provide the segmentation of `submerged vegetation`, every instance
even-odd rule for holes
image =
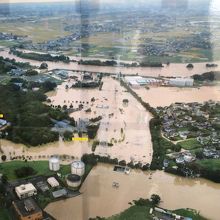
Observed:
[[[70,61],[69,57],[68,57],[64,55],[53,56],[49,54],[37,53],[32,52],[30,53],[26,53],[13,49],[11,49],[10,52],[11,53],[21,58],[34,60],[41,61],[51,61],[56,62],[61,61],[67,63],[71,62]]]
[[[13,59],[11,59],[0,57],[0,76],[1,74],[5,74],[7,73],[13,69],[22,68],[31,68],[31,65],[28,63],[17,62]]]
[[[51,131],[53,124],[50,118],[58,118],[63,119],[68,118],[68,114],[61,111],[61,110],[50,107],[42,103],[46,101],[46,97],[44,94],[44,90],[34,91],[31,90],[26,92],[22,91],[19,87],[12,83],[6,85],[0,85],[0,112],[4,114],[5,119],[11,124],[3,133],[3,138],[6,138],[16,143],[22,143],[28,145],[35,146],[48,143],[49,142],[58,141],[59,135],[57,132]]]

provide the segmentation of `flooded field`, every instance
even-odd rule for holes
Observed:
[[[134,74],[138,73],[139,75],[148,76],[152,76],[156,77],[160,75],[161,76],[183,76],[181,77],[190,76],[196,74],[201,74],[208,71],[220,71],[220,61],[214,63],[218,63],[218,67],[214,68],[206,68],[206,63],[194,63],[194,68],[192,69],[187,69],[186,66],[188,64],[179,64],[173,63],[169,65],[164,65],[164,68],[160,68],[140,67],[111,67],[95,66],[83,65],[79,65],[76,63],[70,62],[72,63],[67,64],[60,62],[47,62],[50,70],[53,69],[65,69],[86,71],[103,72],[113,73],[117,73],[121,72],[123,74]],[[11,54],[9,54],[7,50],[3,51],[0,51],[0,56],[7,57],[22,62],[29,62],[33,65],[35,65],[40,66],[41,62],[25,59],[20,58]]]
[[[104,156],[108,156],[129,162],[132,160],[134,163],[139,162],[144,164],[151,163],[153,150],[149,128],[149,121],[151,117],[150,113],[145,110],[129,93],[123,91],[118,82],[109,77],[103,80],[104,84],[102,90],[96,89],[87,90],[77,89],[65,89],[65,83],[59,86],[56,91],[47,94],[52,101],[52,104],[60,106],[73,104],[74,108],[78,106],[80,101],[88,104],[83,110],[72,113],[71,116],[75,118],[75,120],[93,118],[98,116],[102,116],[100,127],[97,136],[97,140],[104,142],[113,143],[112,147],[100,145],[96,147],[95,153]],[[21,144],[14,144],[8,141],[2,140],[1,149],[8,158],[11,156],[32,156],[33,159],[43,159],[43,155],[48,156],[56,154],[59,155],[64,155],[64,154],[80,158],[84,153],[91,153],[91,142],[83,142],[79,141],[65,142],[61,140],[59,142],[47,144],[39,147],[34,147],[28,148]],[[123,106],[123,99],[128,99],[129,101],[127,106]],[[86,113],[87,106],[91,108],[91,113]],[[95,102],[91,103],[91,98],[95,97]]]
[[[71,115],[77,122],[79,119],[94,118],[100,116],[102,116],[100,127],[97,135],[97,139],[102,142],[114,143],[112,147],[102,146],[100,145],[96,147],[95,153],[105,156],[109,155],[113,158],[117,158],[120,160],[130,161],[131,159],[135,162],[150,163],[152,156],[152,146],[149,128],[149,123],[151,116],[129,93],[125,92],[118,82],[109,77],[102,79],[104,83],[101,92],[97,89],[65,89],[65,83],[59,86],[55,92],[51,92],[47,94],[50,98],[53,105],[59,105],[63,106],[65,104],[69,106],[71,104],[75,107],[77,107],[80,101],[86,103],[83,110],[72,113]],[[123,105],[123,101],[126,98],[129,102],[127,106]],[[88,113],[84,111],[90,107],[92,112]],[[95,98],[95,102],[90,102],[93,97]]]
[[[198,88],[188,88],[166,87],[152,87],[148,90],[144,88],[135,89],[135,91],[144,101],[149,103],[150,105],[154,107],[162,106],[168,106],[173,103],[178,102],[184,102],[188,103],[193,102],[202,102],[210,100],[216,101],[220,101],[220,86],[218,85],[216,86],[205,86]]]
[[[193,208],[197,210],[206,217],[212,220],[219,220],[220,184],[216,184],[204,179],[189,179],[175,176],[159,171],[153,172],[152,179],[149,179],[150,175],[150,172],[145,172],[132,170],[131,175],[127,175],[113,171],[113,166],[100,164],[92,170],[81,188],[82,195],[74,198],[49,204],[45,209],[58,220],[85,220],[90,217],[103,216],[107,217],[119,213],[129,207],[128,203],[135,199],[144,198],[149,198],[154,193],[161,195],[162,201],[161,206],[168,209],[189,208]],[[119,187],[117,190],[111,186],[113,182],[119,182]]]
[[[31,147],[29,148],[22,144],[16,144],[6,140],[1,140],[1,149],[7,157],[8,158],[16,156],[20,157],[18,156],[32,157],[32,160],[43,160],[47,159],[52,155],[60,155],[62,158],[62,155],[68,155],[68,156],[80,159],[83,154],[86,153],[91,153],[90,143],[86,142],[64,142],[61,140],[58,142],[52,143],[37,147]],[[69,162],[73,160],[69,159],[64,162]]]

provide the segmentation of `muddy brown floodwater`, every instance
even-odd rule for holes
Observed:
[[[201,74],[205,72],[213,70],[218,71],[220,71],[220,61],[217,61],[216,64],[218,64],[218,67],[214,68],[206,68],[206,63],[194,63],[194,68],[192,69],[187,69],[186,66],[188,64],[180,63],[173,63],[169,65],[164,65],[164,68],[160,68],[140,67],[107,67],[99,66],[79,65],[76,63],[72,62],[68,64],[66,64],[62,62],[47,62],[50,70],[53,69],[65,69],[86,71],[103,72],[113,73],[117,73],[121,72],[123,74],[134,74],[138,73],[139,75],[148,76],[152,76],[156,77],[160,75],[163,76],[179,76],[183,77],[190,76],[196,74]],[[8,53],[7,49],[3,51],[0,51],[0,56],[6,57],[9,58],[14,59],[21,62],[29,62],[33,65],[38,65],[38,67],[41,63],[41,62],[25,59],[20,58],[14,55]]]
[[[199,211],[206,217],[213,220],[219,220],[220,213],[219,209],[220,193],[220,184],[216,184],[204,179],[189,179],[168,174],[161,171],[157,171],[152,174],[152,179],[148,179],[151,173],[133,170],[129,175],[113,172],[113,167],[109,165],[98,164],[91,172],[85,181],[81,189],[82,195],[77,197],[49,204],[45,209],[58,220],[86,220],[90,217],[101,216],[110,216],[119,213],[129,207],[128,203],[135,199],[148,197],[155,192],[160,195],[163,201],[160,206],[168,209],[189,208],[193,208]],[[94,90],[81,90],[73,89],[65,90],[65,83],[58,87],[57,91],[48,93],[53,105],[76,104],[76,100],[87,102],[89,108],[91,97],[97,97],[96,101],[91,107],[93,111],[89,114],[83,111],[71,113],[71,116],[77,119],[86,117],[89,118],[102,115],[103,117],[97,137],[99,140],[110,141],[114,137],[114,146],[111,148],[105,148],[98,146],[95,153],[102,155],[107,155],[128,161],[133,160],[135,162],[150,163],[152,156],[152,146],[149,128],[149,122],[151,115],[128,93],[124,92],[117,82],[109,78],[104,78],[104,83],[102,91]],[[219,89],[216,85],[215,87],[189,88],[180,89],[176,88],[162,88],[164,87],[146,89],[142,88],[136,91],[144,100],[154,106],[163,106],[168,105],[174,102],[191,102],[195,101],[202,102],[211,99],[219,101]],[[162,68],[134,68],[85,66],[74,63],[66,64],[59,62],[47,62],[50,69],[71,69],[113,73],[134,74],[138,73],[144,76],[190,76],[194,74],[200,74],[211,70],[205,67],[205,63],[195,63],[193,70],[188,70],[185,64],[171,64]],[[9,141],[1,140],[1,147],[4,153],[8,156],[13,155],[17,156],[22,155],[29,156],[33,156],[33,159],[39,160],[39,155],[44,155],[49,156],[55,154],[61,155],[66,154],[80,158],[85,153],[91,153],[91,143],[83,142],[65,142],[61,141],[34,148],[28,148],[21,144],[14,144]],[[0,51],[0,56],[17,59],[16,60],[22,62],[29,62],[33,65],[39,65],[42,63],[35,61],[22,59],[8,53],[8,51]],[[129,99],[129,103],[127,107],[122,105],[122,99]],[[116,181],[120,185],[118,189],[112,188],[112,182]],[[220,61],[215,63],[219,64],[218,68],[212,68],[212,70],[220,70]],[[108,115],[113,113],[114,117],[108,118]],[[98,107],[108,105],[108,108]]]
[[[215,85],[217,86],[203,86],[199,88],[188,88],[166,87],[152,87],[148,90],[145,88],[141,88],[133,90],[144,100],[144,101],[149,103],[151,106],[155,107],[162,106],[162,107],[171,105],[172,103],[179,102],[184,102],[188,103],[193,102],[202,102],[210,100],[216,101],[220,101],[220,85]]]
[[[113,171],[113,166],[109,165],[99,164],[91,172],[83,184],[81,191],[82,192],[81,196],[49,204],[46,208],[46,211],[52,215],[58,220],[86,220],[90,217],[102,216],[107,217],[121,212],[129,207],[128,203],[135,199],[144,198],[149,198],[154,193],[161,195],[162,201],[161,206],[168,209],[191,208],[198,210],[204,216],[212,220],[219,220],[219,216],[220,184],[213,183],[207,180],[201,179],[189,179],[168,174],[162,171],[153,172],[152,179],[149,179],[150,175],[150,172],[145,172],[132,170],[132,172],[128,175],[116,172]],[[111,186],[113,182],[119,182],[119,187],[117,190]]]
[[[132,160],[135,163],[140,162],[143,164],[151,163],[153,152],[150,132],[149,127],[149,122],[152,117],[150,113],[145,110],[137,101],[137,100],[122,88],[118,81],[114,80],[110,77],[105,77],[103,80],[104,83],[101,91],[98,89],[85,90],[81,89],[65,89],[65,83],[59,86],[56,91],[46,93],[51,100],[53,105],[59,105],[63,106],[65,103],[69,108],[69,104],[73,104],[73,108],[78,107],[80,101],[85,103],[83,110],[72,113],[70,117],[74,117],[77,122],[79,119],[92,118],[102,116],[100,127],[97,134],[97,140],[108,143],[112,142],[114,144],[111,147],[100,145],[96,147],[95,153],[102,156],[108,156],[129,162]],[[86,153],[92,153],[91,148],[92,142],[81,142],[77,141],[67,142],[60,141],[55,143],[48,144],[37,147],[28,148],[21,144],[14,144],[6,140],[2,140],[1,148],[8,158],[11,156],[19,156],[23,155],[28,156],[32,156],[33,159],[37,159],[43,155],[49,156],[54,154],[61,155],[65,154],[79,158]],[[129,102],[127,106],[123,106],[123,99],[128,99]],[[90,107],[91,109],[91,113],[86,113],[85,110]],[[95,97],[95,102],[91,102],[91,97]],[[109,117],[110,113],[114,116]]]
[[[98,116],[102,116],[100,127],[97,135],[97,139],[102,142],[114,143],[112,147],[98,146],[97,145],[95,153],[104,156],[109,156],[130,162],[131,158],[135,162],[140,162],[143,164],[150,163],[152,158],[152,148],[151,137],[149,127],[149,122],[152,117],[150,113],[143,108],[132,95],[125,91],[124,87],[121,87],[118,81],[114,80],[110,77],[105,77],[103,80],[103,86],[101,91],[98,89],[65,89],[65,83],[59,86],[56,91],[47,93],[51,100],[53,105],[59,105],[63,106],[65,103],[68,107],[71,103],[74,108],[78,106],[80,101],[84,103],[84,110],[72,113],[71,116],[76,120],[88,118],[94,118]],[[129,102],[127,106],[123,106],[123,99],[128,99]],[[91,107],[91,113],[86,113],[85,110]],[[92,104],[91,100],[93,97],[96,99]]]

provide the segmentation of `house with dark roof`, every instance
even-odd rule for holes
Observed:
[[[43,218],[43,213],[41,209],[34,200],[33,198],[29,198],[24,200],[15,201],[12,203],[15,213],[16,216],[18,220],[42,220]]]

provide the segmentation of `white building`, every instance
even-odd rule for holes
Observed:
[[[30,197],[34,195],[37,195],[37,191],[33,184],[29,183],[28,184],[17,186],[19,187],[15,187],[15,191],[17,195],[20,199],[22,199]]]
[[[168,84],[172,86],[188,87],[192,87],[194,84],[194,79],[190,78],[171,78],[173,79],[169,79]]]
[[[55,157],[51,157],[49,160],[49,169],[52,171],[59,171],[60,167],[60,162],[59,158]]]
[[[124,76],[124,81],[132,87],[135,88],[139,88],[140,86],[151,85],[155,85],[161,82],[162,81],[154,78],[146,78],[139,76],[126,76],[125,78]]]
[[[47,179],[48,184],[53,188],[58,187],[59,186],[59,182],[53,177],[51,177]]]

